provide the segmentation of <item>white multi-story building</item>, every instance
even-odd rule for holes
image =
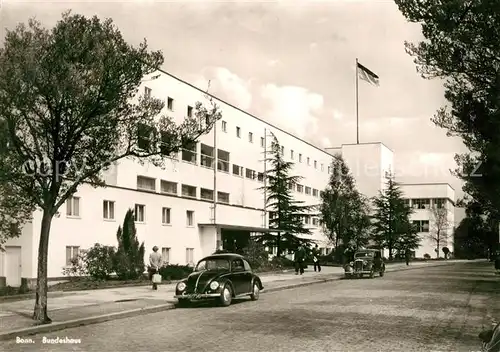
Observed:
[[[340,153],[348,165],[355,179],[358,190],[368,197],[376,197],[380,191],[386,188],[388,177],[392,175],[398,183],[405,199],[414,211],[411,216],[412,222],[419,228],[420,246],[412,255],[421,259],[425,254],[429,254],[432,258],[436,258],[437,239],[437,231],[440,231],[439,256],[443,257],[442,247],[447,247],[453,253],[453,236],[455,225],[454,217],[455,205],[455,192],[451,185],[444,183],[427,183],[411,184],[398,182],[397,174],[391,175],[394,168],[394,158],[393,151],[382,143],[363,143],[359,144],[346,144],[336,148],[327,148],[332,154]],[[445,219],[441,210],[435,211],[432,207],[442,208],[447,210]]]
[[[439,239],[439,257],[444,257],[442,250],[443,247],[447,247],[452,253],[454,251],[453,244],[453,237],[455,226],[455,191],[448,183],[429,183],[427,184],[403,184],[401,188],[405,196],[407,203],[412,207],[414,212],[411,216],[411,220],[419,229],[419,233],[421,240],[420,247],[415,251],[414,255],[421,258],[426,254],[436,259],[437,240]]]
[[[265,151],[270,150],[274,135],[279,141],[284,158],[295,163],[293,174],[303,176],[301,182],[293,187],[294,197],[308,205],[319,204],[320,193],[327,185],[333,153],[315,146],[213,96],[221,110],[222,117],[210,133],[201,137],[194,150],[184,150],[168,159],[164,169],[128,160],[124,160],[112,166],[105,175],[107,187],[98,189],[84,184],[58,213],[52,224],[49,245],[48,277],[55,278],[62,276],[62,270],[79,251],[98,244],[117,246],[116,232],[129,208],[135,211],[137,234],[140,241],[144,241],[148,253],[154,245],[159,247],[167,263],[190,264],[220,248],[251,234],[269,231],[264,210],[264,194],[260,188],[264,185]],[[356,177],[359,189],[368,196],[374,196],[385,185],[385,175],[392,167],[392,151],[380,143],[354,145],[345,145],[337,150],[343,154]],[[37,259],[41,214],[37,212],[24,228],[21,237],[6,242],[6,251],[0,254],[0,277],[5,277],[8,285],[15,286],[20,284],[22,278],[35,279],[37,270]],[[159,72],[145,78],[141,91],[166,101],[164,112],[178,121],[194,113],[193,108],[196,101],[205,101],[205,92],[165,72]],[[309,238],[318,243],[325,254],[331,246],[322,233],[317,217],[312,214],[303,219],[312,232]],[[439,193],[425,187],[430,198],[442,197]],[[417,185],[411,198],[423,197]]]

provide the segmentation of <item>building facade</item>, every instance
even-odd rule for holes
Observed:
[[[411,221],[419,229],[420,247],[414,251],[413,256],[421,259],[427,254],[433,258],[437,257],[436,251],[439,242],[439,257],[443,257],[442,247],[446,247],[453,253],[453,235],[455,227],[455,191],[448,183],[425,183],[413,184],[398,182],[397,175],[392,172],[395,168],[393,151],[382,143],[362,143],[358,144],[345,144],[336,148],[326,148],[331,154],[340,153],[349,167],[356,181],[356,186],[361,193],[371,198],[376,196],[385,189],[389,176],[394,176],[396,181],[400,184],[400,188],[407,203],[413,210]],[[384,255],[388,255],[387,249]]]
[[[411,219],[418,229],[421,240],[420,247],[415,251],[414,256],[421,258],[428,254],[431,258],[444,257],[442,247],[447,247],[452,252],[454,251],[453,244],[454,243],[453,236],[455,228],[455,191],[448,183],[430,183],[428,184],[403,184],[401,188],[406,199],[407,204],[412,207],[413,213]],[[435,253],[439,242],[439,253]]]
[[[191,264],[224,245],[224,235],[236,232],[259,233],[268,231],[268,217],[264,209],[264,173],[270,166],[265,164],[266,152],[271,150],[274,135],[279,142],[282,155],[287,160],[295,162],[292,174],[302,176],[300,183],[293,186],[294,197],[308,205],[319,204],[321,192],[328,183],[333,150],[323,150],[213,96],[223,115],[209,134],[202,136],[193,150],[183,150],[167,159],[166,166],[161,168],[127,159],[113,165],[104,174],[107,187],[95,188],[88,185],[81,186],[76,194],[61,207],[52,224],[49,246],[48,276],[54,278],[61,277],[63,269],[80,250],[89,248],[96,243],[117,246],[116,232],[128,209],[134,209],[138,239],[145,242],[147,256],[155,244],[160,248],[165,262],[176,264]],[[356,145],[344,145],[336,150],[343,154],[356,177],[359,190],[368,196],[376,195],[384,186],[386,173],[393,165],[392,151],[380,143]],[[6,251],[0,254],[0,277],[6,277],[7,285],[18,286],[23,278],[32,279],[36,277],[38,248],[41,214],[36,211],[32,220],[24,227],[21,237],[6,242]],[[165,72],[159,72],[145,78],[140,91],[166,101],[164,112],[179,122],[194,113],[195,102],[207,103],[205,92]],[[312,213],[302,220],[313,233],[307,237],[319,244],[325,255],[332,246],[324,235],[317,217]],[[410,198],[422,198],[417,184]],[[429,198],[440,198],[440,192],[429,189]]]

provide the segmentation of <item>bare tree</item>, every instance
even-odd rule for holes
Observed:
[[[440,246],[443,242],[447,242],[449,236],[448,231],[450,227],[450,223],[448,219],[448,210],[444,205],[441,207],[433,206],[431,209],[431,218],[432,226],[431,230],[429,234],[429,238],[436,244],[436,253],[438,259],[439,255]]]

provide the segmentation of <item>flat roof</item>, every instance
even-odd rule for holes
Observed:
[[[309,142],[304,140],[289,132],[272,124],[271,123],[252,114],[216,96],[211,94],[204,90],[186,81],[181,79],[166,71],[162,69],[158,69],[158,71],[169,76],[174,79],[191,87],[206,95],[239,111],[255,119],[264,123],[273,128],[294,138],[328,155],[332,155],[323,149]]]
[[[342,148],[342,146],[347,146],[364,145],[381,144],[392,152],[394,153],[394,150],[388,147],[385,143],[381,142],[364,142],[362,143],[346,143],[340,144],[342,145],[338,147],[334,147],[324,148],[325,150],[332,149],[338,149]]]
[[[453,191],[455,191],[454,187],[453,187],[448,183],[444,182],[440,182],[436,183],[437,182],[433,182],[425,183],[427,182],[419,183],[408,183],[400,182],[400,185],[407,186],[418,186],[435,185],[446,185],[450,187]]]
[[[284,232],[284,230],[270,228],[258,227],[245,226],[228,224],[223,224],[203,223],[199,223],[198,226],[201,227],[217,227],[218,229],[222,229],[239,231],[258,232],[263,233],[280,232]]]

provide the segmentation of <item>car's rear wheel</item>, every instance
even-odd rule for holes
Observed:
[[[253,285],[252,294],[250,295],[251,299],[251,300],[255,301],[259,299],[260,293],[260,288],[257,282],[254,282]]]
[[[230,285],[229,284],[225,284],[223,288],[221,293],[220,302],[221,306],[228,306],[231,304],[232,300],[232,290]]]

